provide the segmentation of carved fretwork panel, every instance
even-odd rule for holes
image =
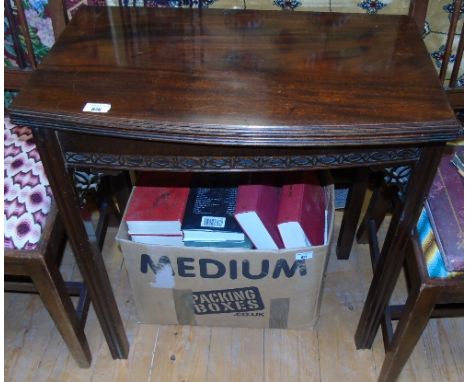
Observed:
[[[399,166],[397,167],[390,167],[384,169],[384,181],[387,186],[392,186],[397,187],[398,191],[398,196],[402,201],[406,197],[406,193],[409,179],[411,175],[412,171],[412,166]]]
[[[69,151],[65,153],[65,159],[68,165],[76,167],[96,167],[119,168],[148,169],[213,171],[224,170],[262,170],[301,169],[314,168],[319,169],[345,167],[361,165],[373,165],[402,162],[410,162],[418,160],[420,153],[420,148],[392,149],[364,150],[358,153],[354,152],[347,153],[345,152],[325,154],[321,153],[307,155],[259,156],[229,156],[221,157],[203,156],[191,157],[163,155],[165,156],[151,155],[113,154],[79,153]]]
[[[75,189],[78,195],[81,205],[86,204],[88,196],[97,192],[99,184],[103,175],[105,175],[101,172],[97,172],[92,170],[87,169],[86,171],[73,171],[73,178]]]

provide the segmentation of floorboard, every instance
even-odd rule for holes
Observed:
[[[371,350],[355,350],[353,336],[372,276],[367,246],[355,244],[349,261],[337,261],[332,250],[326,276],[320,318],[315,328],[304,330],[253,329],[146,325],[138,323],[126,272],[120,251],[114,239],[117,230],[111,229],[106,239],[104,253],[106,264],[131,345],[129,360],[112,360],[93,309],[90,309],[86,331],[93,357],[91,369],[79,369],[72,358],[37,296],[21,294],[5,294],[4,329],[4,376],[6,381],[55,381],[60,382],[77,381],[117,381],[121,382],[158,381],[207,381],[211,382],[224,381],[254,382],[259,381],[320,381],[324,382],[359,381],[375,381],[384,356],[382,339],[379,333]],[[462,381],[464,373],[463,358],[463,318],[432,320],[402,373],[400,381]],[[61,271],[64,276],[81,279],[69,249],[67,249]],[[392,299],[401,300],[406,298],[402,281]],[[334,240],[341,220],[341,213],[337,213]]]

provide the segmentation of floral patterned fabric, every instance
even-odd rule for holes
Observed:
[[[5,115],[4,126],[4,248],[24,250],[32,250],[37,248],[51,206],[52,196],[49,184],[44,172],[41,160],[33,140],[31,130],[26,127],[16,126],[11,123],[9,118]]]
[[[55,41],[53,32],[52,23],[48,10],[48,4],[47,0],[24,0],[23,6],[28,25],[36,61],[40,61],[48,53]],[[12,34],[13,32],[5,15],[4,20],[4,66],[10,68],[19,66],[17,60],[16,53],[14,49]],[[23,36],[20,36],[20,41],[23,47],[23,51],[26,56],[26,50]],[[16,9],[14,2],[10,0],[5,0],[10,2],[14,10]]]

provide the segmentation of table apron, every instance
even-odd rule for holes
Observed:
[[[373,146],[365,145],[357,147],[263,147],[256,146],[246,147],[189,144],[181,144],[106,137],[89,136],[89,139],[82,135],[59,132],[58,136],[65,162],[69,167],[117,169],[184,171],[279,171],[313,169],[327,169],[366,166],[392,166],[416,162],[420,157],[423,146]]]

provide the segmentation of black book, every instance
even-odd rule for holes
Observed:
[[[244,241],[245,236],[241,228],[234,217],[237,195],[237,186],[234,179],[229,179],[228,183],[225,179],[221,179],[219,175],[203,175],[195,180],[195,185],[191,187],[182,224],[182,230],[184,234],[184,241],[209,241],[213,242],[226,241]]]

